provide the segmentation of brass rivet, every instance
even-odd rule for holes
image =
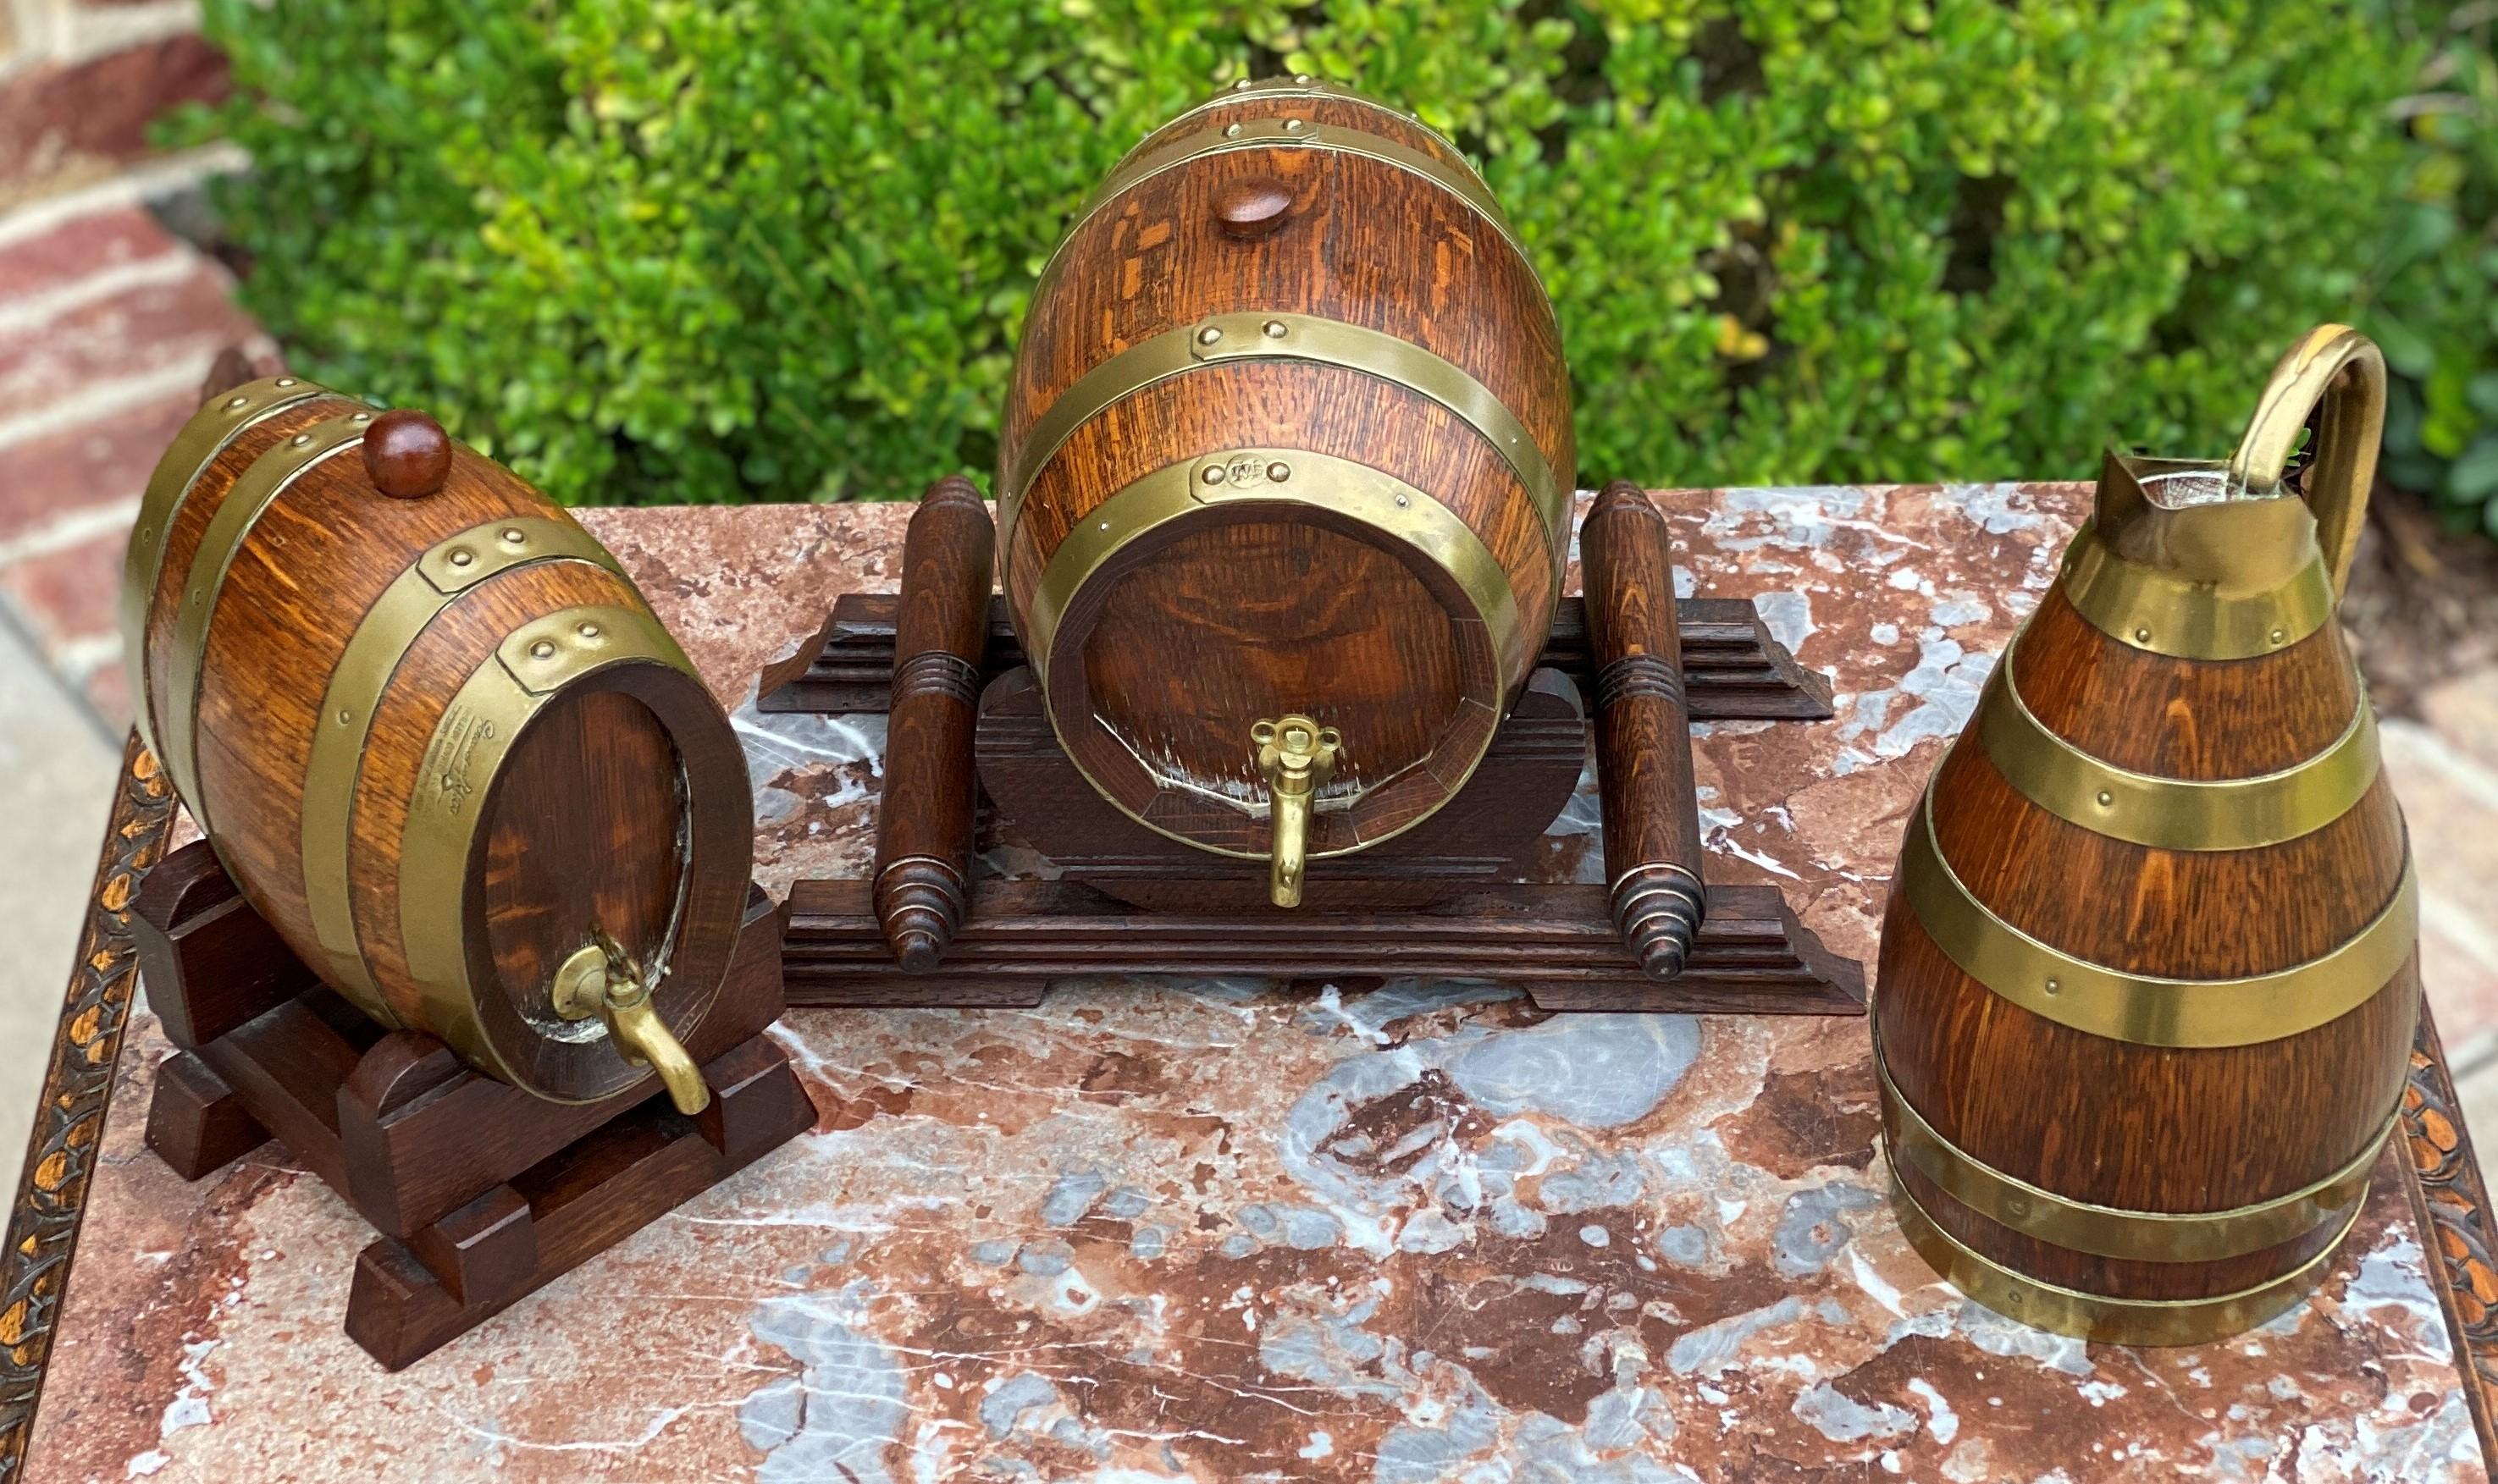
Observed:
[[[309,432],[296,434],[291,441],[293,447],[304,447],[309,445],[313,440]]]
[[[2103,790],[2097,794],[2097,803],[2103,807],[2112,806],[2114,801],[2112,792]]]
[[[557,651],[557,647],[551,641],[541,640],[531,645],[529,652],[532,657],[542,660],[551,659]]]
[[[1099,523],[1099,530],[1107,531],[1111,529],[1111,522],[1107,521],[1104,521]]]
[[[1245,91],[1253,85],[1250,79],[1244,77],[1236,79],[1232,86],[1233,91]]]
[[[238,410],[246,406],[249,400],[246,396],[239,395],[229,398],[225,404],[226,408],[230,410]]]
[[[499,532],[500,539],[507,544],[520,545],[526,540],[525,534],[517,528],[506,528]]]
[[[2151,640],[2151,631],[2146,627],[2137,627],[2133,635],[2134,641],[2139,645],[2148,645]]]
[[[2029,1213],[2029,1206],[2026,1200],[2014,1198],[2007,1201],[2006,1206],[2007,1213],[2016,1216],[2026,1216]]]
[[[1298,118],[1290,118],[1285,121],[1283,128],[1287,134],[1297,134],[1302,131],[1304,127],[1304,121]]]
[[[358,413],[351,416],[350,420],[352,424],[360,425],[368,424],[373,416],[369,413]]]
[[[2286,629],[2276,627],[2269,632],[2268,639],[2271,645],[2277,646],[2282,645],[2287,639]]]
[[[464,548],[452,552],[448,558],[451,565],[464,568],[472,565],[475,559],[474,553]]]
[[[1268,338],[1284,338],[1288,332],[1288,327],[1281,320],[1269,320],[1264,325],[1263,332]]]
[[[1211,346],[1219,342],[1223,337],[1223,332],[1218,328],[1209,326],[1199,332],[1198,339],[1201,344]]]
[[[590,621],[584,621],[577,626],[577,632],[583,639],[596,639],[602,631],[597,623]]]
[[[1296,84],[1307,86],[1313,80],[1311,76],[1307,74],[1296,74],[1294,79]]]
[[[297,385],[297,379],[290,377],[280,377],[274,383],[276,388],[290,388]]]
[[[2054,977],[2050,977],[2045,980],[2044,987],[2045,993],[2052,996],[2061,993],[2061,979]]]
[[[1280,483],[1288,481],[1291,475],[1291,469],[1288,463],[1279,460],[1270,463],[1265,470],[1266,476],[1270,481]]]
[[[1214,464],[1206,467],[1201,471],[1201,478],[1203,483],[1209,485],[1221,484],[1226,479],[1226,471],[1224,465]]]
[[[1242,132],[1242,124],[1235,122],[1226,126],[1223,132],[1224,138],[1237,138]]]

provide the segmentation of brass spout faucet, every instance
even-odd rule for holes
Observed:
[[[690,1117],[708,1105],[711,1093],[698,1068],[653,1006],[651,987],[641,965],[605,931],[593,929],[592,943],[571,954],[558,970],[550,995],[557,1013],[568,1021],[581,1021],[595,1015],[604,1022],[618,1051],[629,1064],[649,1064],[657,1073],[678,1112]]]
[[[1258,767],[1271,793],[1271,834],[1270,900],[1280,907],[1296,907],[1301,902],[1310,820],[1317,791],[1333,774],[1341,742],[1334,728],[1322,728],[1309,716],[1292,713],[1277,720],[1261,720],[1252,727],[1251,738],[1258,747]]]

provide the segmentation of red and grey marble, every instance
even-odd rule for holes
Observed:
[[[144,1018],[132,1033],[28,1470],[34,1480],[420,1479],[1306,1481],[1649,1484],[1767,1479],[2463,1480],[2484,1474],[2411,1213],[2392,1165],[2317,1297],[2248,1337],[2194,1350],[2097,1347],[2021,1328],[1963,1301],[1904,1245],[1886,1206],[1862,1021],[1669,1016],[1544,1017],[1494,985],[1400,979],[1290,985],[1103,978],[1062,984],[1037,1011],[797,1011],[780,1031],[821,1110],[817,1130],[400,1375],[384,1375],[337,1328],[354,1253],[368,1235],[339,1200],[272,1149],[186,1187],[139,1144],[159,1033]],[[1804,662],[1837,678],[1836,722],[1702,727],[1697,757],[1718,877],[1779,884],[1835,950],[1869,958],[1902,818],[2018,621],[2036,603],[2084,502],[2074,486],[1692,491],[1664,495],[1700,591],[1752,596]],[[766,884],[863,869],[883,738],[881,719],[765,717],[752,706],[756,669],[812,631],[836,592],[892,585],[901,507],[590,512],[736,714],[753,769]],[[1555,827],[1547,872],[1585,872],[1592,817],[1582,805]],[[1036,868],[1011,841],[993,841],[998,866]]]

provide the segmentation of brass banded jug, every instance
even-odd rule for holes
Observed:
[[[1910,814],[1883,931],[1874,1044],[1895,1205],[1910,1243],[1964,1292],[2004,1314],[2052,1330],[2123,1343],[2194,1343],[2259,1324],[2313,1287],[2364,1203],[2370,1173],[2393,1123],[2418,1014],[2417,892],[2402,816],[2380,768],[2375,719],[2335,618],[2378,456],[2385,405],[2385,366],[2376,346],[2350,329],[2326,325],[2295,345],[2277,367],[2233,456],[2226,461],[2105,456],[2092,518],[2071,543],[2058,579],[1992,675],[1976,712]],[[2302,469],[2291,462],[2310,425],[2315,436]]]

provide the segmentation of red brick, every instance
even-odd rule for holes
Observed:
[[[0,405],[35,409],[81,387],[187,361],[204,361],[222,346],[241,341],[255,332],[251,321],[228,301],[228,283],[223,273],[203,261],[198,269],[177,282],[138,287],[86,304],[0,338]]]
[[[75,160],[132,160],[148,152],[147,126],[159,113],[182,103],[221,101],[230,88],[226,59],[200,36],[186,34],[141,45],[80,64],[33,69],[0,85],[0,184],[13,184],[50,174]]]
[[[64,221],[48,231],[0,248],[0,303],[69,285],[100,268],[138,262],[178,249],[176,241],[143,206],[123,204]]]
[[[194,395],[177,395],[72,430],[0,450],[10,472],[0,483],[0,545],[48,524],[64,513],[137,497],[173,436],[200,405]]]
[[[128,531],[107,532],[76,546],[19,561],[0,571],[0,589],[28,626],[48,659],[58,663],[67,645],[117,632],[117,596],[128,540]]]

